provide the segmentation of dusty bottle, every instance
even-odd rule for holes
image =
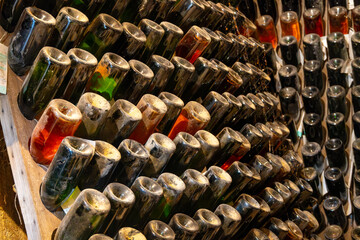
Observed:
[[[347,120],[349,113],[346,101],[346,96],[345,98],[346,93],[345,89],[342,86],[338,85],[333,85],[328,88],[327,92],[328,108],[328,112],[331,113],[339,112],[343,114]]]
[[[287,220],[286,223],[287,224],[289,229],[288,234],[286,239],[297,240],[303,239],[303,234],[300,228],[293,222],[289,220]]]
[[[87,166],[94,154],[94,147],[86,140],[74,137],[66,137],[61,143],[57,152],[44,178],[40,187],[40,197],[42,202],[48,210],[55,211],[61,204],[71,193],[73,189],[77,186],[84,168]]]
[[[116,93],[114,97],[116,99],[126,99],[131,102],[135,104],[137,103],[146,91],[150,84],[154,76],[154,74],[150,68],[145,64],[137,60],[132,59],[128,62],[130,67],[129,71],[123,79],[117,86]]]
[[[348,132],[345,123],[345,118],[343,114],[339,112],[334,112],[336,113],[331,113],[327,116],[326,121],[327,125],[328,133],[329,138],[338,138],[343,142],[344,146],[347,146],[348,142]]]
[[[149,60],[147,64],[153,72],[154,73],[154,77],[149,86],[146,92],[156,95],[160,94],[165,87],[170,77],[173,73],[174,69],[174,66],[170,61],[163,57],[158,55],[152,55]]]
[[[237,228],[240,224],[241,220],[241,216],[239,212],[236,209],[229,205],[225,204],[220,204],[216,209],[214,212],[221,220],[221,226],[219,230],[215,236],[214,239],[231,239],[233,235],[237,232]]]
[[[123,32],[123,26],[116,19],[111,16],[107,14],[99,14],[91,23],[86,29],[84,33],[77,46],[77,47],[85,50],[93,54],[97,59],[101,59],[104,53],[110,51],[113,46],[119,39]]]
[[[51,47],[43,47],[36,58],[34,63],[30,70],[30,71],[26,78],[18,95],[17,101],[20,110],[25,117],[30,120],[34,119],[49,103],[55,95],[56,90],[61,84],[66,74],[70,67],[71,62],[68,56],[61,51]]]
[[[331,167],[336,167],[340,168],[343,172],[345,172],[347,168],[347,163],[348,161],[343,142],[338,138],[334,138],[332,139],[328,139],[325,144],[325,147],[329,165]]]
[[[142,115],[140,111],[136,106],[129,102],[123,99],[119,99],[113,104],[108,113],[105,120],[103,125],[98,135],[99,139],[106,141],[110,143],[116,147],[118,147],[121,142],[125,139],[129,137],[134,130],[142,119]]]
[[[279,77],[281,85],[281,88],[290,87],[294,88],[295,89],[299,92],[301,92],[301,81],[298,75],[297,68],[293,65],[283,65],[279,70]]]
[[[111,204],[104,194],[96,190],[92,189],[86,189],[81,192],[67,214],[62,220],[56,232],[54,239],[59,240],[63,240],[67,239],[71,240],[88,239],[92,234],[96,233],[101,225],[105,218],[108,214],[111,208]]]
[[[161,174],[157,179],[157,183],[163,188],[163,195],[160,199],[156,206],[154,207],[150,216],[151,219],[159,219],[163,221],[168,222],[172,214],[174,213],[174,209],[181,199],[183,194],[186,187],[184,182],[180,178],[175,175],[171,173],[166,173]]]
[[[336,58],[329,60],[326,66],[328,74],[328,81],[330,86],[337,85],[339,85],[346,89],[347,92],[348,86],[346,78],[346,74],[343,73],[344,61],[343,59],[337,58]]]
[[[139,143],[134,140],[129,139],[125,139],[119,145],[118,149],[121,155],[121,160],[118,164],[113,175],[113,180],[124,184],[128,186],[131,186],[136,178],[137,178],[144,168],[149,159],[149,153],[147,149],[143,145]]]
[[[213,239],[219,230],[221,226],[221,221],[219,217],[215,214],[209,210],[202,208],[198,210],[197,210],[193,218],[198,224],[200,228],[200,230],[195,239],[196,240],[202,240]]]
[[[42,164],[49,165],[58,149],[63,139],[68,136],[72,136],[75,132],[79,125],[81,121],[82,115],[79,109],[72,104],[64,100],[60,99],[56,99],[51,101],[39,120],[34,129],[31,136],[29,151],[35,162]]]
[[[305,131],[305,135],[308,141],[313,142],[315,142],[322,146],[325,139],[324,136],[324,131],[322,126],[321,119],[320,115],[319,115],[315,113],[308,113],[310,114],[305,114],[304,121],[303,119]]]
[[[197,154],[193,157],[192,157],[188,166],[188,168],[197,169],[195,170],[201,171],[205,168],[212,159],[215,154],[218,150],[220,145],[219,141],[214,135],[207,131],[204,130],[200,130],[195,133],[194,137],[199,141],[200,145],[200,149]]]
[[[146,223],[148,222],[151,212],[157,204],[163,195],[163,190],[161,186],[155,181],[148,177],[140,176],[135,181],[131,187],[131,189],[135,195],[135,202],[132,209],[129,213],[124,222],[129,226],[131,226],[137,229],[143,229]]]
[[[279,42],[280,46],[281,54],[282,58],[286,64],[294,65],[295,67],[299,68],[301,64],[300,61],[300,55],[299,50],[298,43],[295,37],[293,36],[284,36],[286,37],[282,37]]]
[[[303,70],[304,70],[304,80],[305,86],[314,86],[318,88],[320,92],[320,95],[323,95],[325,89],[324,87],[325,83],[324,80],[325,78],[323,72],[322,74],[321,66],[321,62],[317,60],[310,60],[305,62]]]
[[[116,50],[116,52],[127,60],[134,59],[138,59],[140,54],[144,49],[145,44],[147,39],[145,34],[144,33],[140,28],[129,22],[123,22],[122,25],[124,30],[118,41],[120,45]]]
[[[76,132],[75,131],[75,136],[76,136],[88,139],[94,139],[96,138],[101,127],[104,123],[110,109],[110,105],[108,101],[100,95],[93,93],[84,93],[81,97],[77,105],[77,109],[78,108],[82,114],[82,120]]]
[[[346,44],[344,36],[344,34],[340,32],[331,32],[327,37],[328,49],[329,57],[330,59],[335,58],[340,58],[344,60],[348,59],[348,53]]]
[[[148,60],[153,54],[161,40],[165,32],[163,28],[158,24],[155,22],[148,19],[142,19],[139,24],[139,27],[143,32],[146,36],[146,40],[145,44],[144,49],[140,54],[139,52],[139,57],[143,62],[147,62]]]
[[[326,240],[344,240],[343,230],[342,230],[340,226],[336,225],[328,225],[324,231],[324,236]]]
[[[83,92],[88,80],[92,75],[98,63],[97,59],[90,53],[82,49],[74,48],[69,50],[67,54],[71,61],[71,66],[59,88],[57,90],[55,97],[58,98],[62,98],[71,102],[74,104],[77,104]]]
[[[279,239],[281,240],[285,239],[288,233],[289,229],[287,224],[280,219],[275,217],[272,217],[266,225],[267,228],[278,236]]]
[[[94,155],[91,159],[86,167],[84,167],[82,177],[78,183],[78,187],[82,190],[86,188],[93,188],[100,191],[103,191],[110,179],[117,165],[121,158],[119,151],[109,143],[103,141],[97,140],[95,143],[95,148]]]
[[[230,105],[227,100],[226,98],[225,98],[220,94],[214,91],[210,91],[207,95],[202,102],[202,105],[207,109],[209,113],[211,118],[209,123],[206,127],[206,129],[210,131],[215,127],[226,112],[227,112]]]
[[[315,113],[323,117],[324,114],[323,105],[321,101],[321,99],[320,92],[318,88],[314,86],[306,86],[302,91],[302,99],[304,104],[305,112],[308,113]]]
[[[356,112],[360,110],[360,86],[353,86],[351,90],[352,105],[353,105],[354,112]]]
[[[282,88],[279,95],[280,97],[281,108],[283,112],[283,113],[288,114],[292,117],[295,122],[297,122],[300,116],[300,110],[299,95],[295,89],[291,87],[285,87],[287,88]]]
[[[173,155],[172,156],[169,160],[167,166],[166,166],[164,171],[169,172],[175,173],[176,175],[180,175],[187,169],[190,162],[193,157],[200,151],[201,147],[201,146],[198,140],[193,136],[189,134],[184,132],[181,132],[177,134],[177,136],[173,139],[174,145],[175,143],[176,148]]]
[[[145,145],[145,147],[149,153],[149,159],[145,166],[141,174],[150,177],[156,177],[160,175],[164,168],[175,151],[176,150],[176,146],[173,141],[166,136],[159,133],[155,133],[150,136]]]
[[[123,81],[125,77],[128,73],[130,69],[129,63],[123,58],[116,54],[112,53],[105,53],[98,64],[92,75],[88,80],[85,90],[87,92],[89,91],[94,92],[102,96],[108,100],[108,101],[112,100],[119,86]]]
[[[109,199],[111,206],[109,213],[105,219],[99,231],[113,237],[118,234],[119,229],[121,225],[133,206],[135,202],[135,196],[131,189],[122,184],[118,183],[111,183],[104,189],[103,194]]]
[[[356,58],[360,57],[360,33],[354,33],[351,38],[351,43],[353,50],[354,58]]]
[[[164,35],[157,48],[155,52],[158,55],[162,56],[167,59],[171,59],[175,51],[175,49],[178,43],[183,36],[184,34],[183,30],[177,26],[169,22],[161,22],[160,25],[164,30],[165,31]]]
[[[45,11],[42,10],[35,7],[27,7],[23,11],[17,24],[8,48],[8,63],[13,72],[19,76],[23,75],[28,71],[35,60],[35,66],[40,61],[34,59],[44,51],[40,51],[45,45],[50,35],[54,30],[56,22],[55,18]],[[53,65],[60,65],[64,60],[59,56],[58,64]],[[10,9],[2,8],[3,12],[5,10],[11,11]]]
[[[89,20],[87,16],[83,13],[77,9],[70,7],[63,7],[57,14],[55,28],[50,37],[48,44],[62,51],[68,51],[76,46],[86,28],[89,24]]]

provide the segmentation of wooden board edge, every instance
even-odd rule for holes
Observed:
[[[29,182],[28,181],[28,175],[25,166],[21,148],[19,141],[18,136],[16,129],[14,125],[14,121],[9,101],[8,96],[4,95],[0,95],[0,103],[1,109],[0,118],[9,159],[14,180],[16,187],[23,218],[28,239],[33,240],[40,240],[41,236],[37,214],[34,203]]]

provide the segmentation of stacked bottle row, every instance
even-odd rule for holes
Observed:
[[[38,48],[46,44],[46,32],[51,32],[49,22],[53,25],[54,21],[51,16],[42,10],[30,7],[25,9],[9,46],[9,64],[16,73],[23,74],[32,66],[18,100],[20,108],[25,116],[29,119],[33,119],[48,103],[54,97],[61,97],[71,101],[75,104],[83,91],[92,91],[104,96],[107,100],[125,98],[135,103],[140,99],[141,95],[147,92],[158,94],[164,90],[170,91],[187,100],[203,97],[203,93],[213,90],[221,93],[227,91],[234,94],[270,90],[274,90],[273,72],[276,68],[274,50],[258,42],[254,39],[231,34],[225,35],[220,32],[214,32],[194,26],[182,37],[182,33],[174,40],[174,33],[182,30],[170,23],[158,24],[144,18],[139,25],[146,33],[148,37],[159,34],[157,39],[148,38],[150,42],[146,41],[145,34],[137,27],[129,23],[121,24],[107,15],[99,15],[87,29],[83,35],[83,39],[78,45],[89,52],[76,49],[70,49],[67,55],[61,51],[50,47]],[[93,34],[107,37],[114,26],[118,27],[118,36],[124,46],[123,51],[118,51],[125,59],[114,53],[106,53],[97,65],[97,58],[102,56],[108,48],[103,46],[107,44],[105,39],[93,41]],[[71,19],[77,14],[82,14],[75,9],[65,8],[59,12],[57,24],[64,26],[60,19]],[[137,60],[128,60],[140,53],[146,56],[147,65]],[[28,18],[35,22],[34,28],[28,29],[23,23]],[[69,32],[56,40],[69,40],[68,36],[73,34]],[[166,49],[156,45],[160,42],[166,43]],[[65,41],[66,48],[75,46]],[[143,36],[141,44],[137,41],[139,36]],[[36,41],[23,41],[35,37]],[[167,39],[172,39],[173,43],[169,45]],[[268,75],[260,70],[266,68]],[[101,30],[99,24],[107,28]],[[154,52],[164,56],[152,55]],[[44,34],[38,34],[41,28]],[[36,60],[35,54],[40,51]],[[113,35],[111,41],[116,42]],[[234,66],[229,68],[225,64]],[[82,32],[77,28],[77,33]],[[176,56],[171,58],[174,52]],[[168,36],[163,35],[166,31]]]

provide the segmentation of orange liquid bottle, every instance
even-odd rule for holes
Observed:
[[[303,15],[304,19],[305,34],[315,33],[319,35],[319,36],[323,36],[324,35],[324,31],[322,18],[320,10],[316,8],[310,8],[306,10],[305,11]]]
[[[194,135],[197,131],[202,129],[209,123],[210,119],[210,115],[206,108],[204,107],[200,104],[194,101],[189,101],[182,110],[180,114],[174,124],[168,136],[170,139],[174,139],[179,132],[186,132],[192,135]]]
[[[31,136],[30,145],[30,153],[36,163],[47,165],[50,164],[62,140],[67,136],[72,136],[75,132],[81,122],[82,115],[79,109],[71,103],[61,99],[56,99],[51,101],[45,110],[34,129]]]
[[[274,22],[271,16],[267,15],[263,15],[257,19],[255,23],[257,27],[257,32],[258,38],[260,42],[266,42],[271,43],[274,49],[276,48],[278,41],[277,35],[275,27]]]
[[[282,36],[286,36],[290,35],[294,36],[297,40],[299,43],[301,39],[300,25],[299,25],[297,13],[293,11],[285,11],[287,12],[283,12],[280,18],[281,27],[282,31]]]

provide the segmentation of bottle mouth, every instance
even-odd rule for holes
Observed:
[[[325,172],[325,178],[331,181],[336,181],[340,179],[342,175],[342,173],[340,169],[336,167],[332,168],[328,168]]]
[[[152,179],[147,177],[141,176],[136,179],[134,184],[132,185],[134,186],[138,185],[141,190],[146,192],[152,194],[156,195],[160,197],[163,193],[162,187],[155,181]]]
[[[359,43],[360,41],[360,32],[356,32],[352,35],[351,39],[354,43],[355,42]]]
[[[150,136],[151,141],[154,141],[158,147],[164,148],[167,149],[172,152],[175,151],[176,147],[172,140],[163,134],[159,133],[155,133]]]
[[[360,151],[360,139],[359,138],[357,139],[353,142],[353,146],[352,144],[354,150],[359,151]]]
[[[173,239],[175,238],[175,234],[173,230],[166,224],[161,221],[157,220],[153,220],[149,222],[145,228],[145,230],[148,229],[155,238],[163,239],[165,237],[169,239]]]
[[[270,220],[272,224],[279,228],[280,229],[284,232],[288,232],[289,230],[289,229],[286,223],[281,220],[281,219],[274,217],[273,216]]]
[[[235,106],[239,109],[243,106],[242,102],[232,94],[228,92],[224,92],[222,95],[231,106]],[[252,105],[252,102],[250,100],[248,101],[251,102]]]
[[[344,122],[344,115],[342,113],[338,112],[334,113],[330,113],[327,117],[327,124],[334,125],[338,125],[340,123]]]
[[[229,69],[225,64],[220,61],[216,59],[212,58],[210,61],[222,72],[228,72],[229,70]]]
[[[169,71],[173,71],[174,69],[174,65],[167,59],[159,55],[152,55],[151,58],[152,58],[154,63],[160,68],[164,68],[168,70]]]
[[[152,30],[153,31],[155,31],[163,35],[164,34],[164,30],[160,25],[153,21],[149,19],[142,19],[139,24],[140,26],[144,24],[144,26]]]
[[[281,21],[286,23],[290,23],[298,19],[297,13],[293,11],[287,11],[282,13],[280,19],[281,17]]]
[[[132,206],[135,200],[135,196],[131,189],[124,185],[119,183],[111,183],[105,188],[104,193],[105,194],[107,198],[112,199],[115,204],[119,204],[119,207],[127,207]]]
[[[345,8],[342,6],[335,6],[331,8],[330,8],[329,12],[331,16],[332,15],[336,17],[341,16],[347,14],[347,12],[346,8]]]
[[[290,232],[294,235],[297,236],[297,239],[303,239],[303,234],[301,230],[294,222],[287,220],[286,223],[288,227],[289,231]]]
[[[252,208],[256,209],[260,209],[261,207],[259,202],[253,197],[247,194],[241,194],[243,195],[239,197],[242,198],[246,203],[247,204]]]
[[[236,131],[228,127],[224,127],[217,136],[221,144],[223,140],[225,142],[222,144],[225,144],[230,141],[231,142],[240,143],[241,145],[242,140],[239,135]]]
[[[258,26],[262,27],[266,27],[273,23],[274,22],[272,17],[269,15],[263,15],[256,19],[255,24]]]
[[[316,168],[311,167],[307,167],[303,169],[302,168],[301,175],[301,176],[304,180],[311,181],[315,180],[316,176],[317,178],[317,173],[315,169]]]
[[[253,73],[250,67],[245,64],[244,64],[240,62],[235,62],[233,66],[232,65],[232,69],[236,71],[240,76],[249,75],[253,74]]]
[[[285,200],[289,199],[291,197],[291,193],[289,189],[286,186],[279,182],[275,182],[274,184],[275,186],[275,190],[279,192],[284,199]]]
[[[143,42],[145,43],[146,41],[146,35],[136,26],[131,23],[127,22],[125,22],[123,23],[124,33],[125,31],[127,35],[133,39],[136,39],[136,41]]]
[[[325,239],[340,239],[343,234],[343,231],[341,227],[337,225],[331,225],[327,227],[326,228],[324,232],[324,236],[327,238]]]
[[[286,179],[284,182],[284,184],[289,190],[292,194],[293,195],[298,195],[300,193],[300,189],[299,188],[293,181]]]
[[[148,79],[152,79],[154,77],[154,73],[153,72],[148,66],[141,62],[133,59],[129,61],[130,68],[136,73],[141,76]]]
[[[143,145],[138,142],[134,140],[128,139],[126,139],[121,142],[119,147],[120,153],[124,151],[125,152],[128,154],[132,155],[135,158],[141,159],[145,159],[149,158],[149,154],[148,152]]]
[[[184,172],[183,176],[187,176],[186,177],[191,179],[192,181],[202,185],[209,185],[209,181],[203,174],[198,171],[194,169],[188,169]]]
[[[204,27],[202,29],[207,32],[207,33],[210,37],[211,38],[211,42],[218,42],[220,41],[220,37],[215,32],[208,28]]]
[[[87,51],[79,48],[73,48],[69,50],[67,54],[69,58],[73,61],[86,65],[96,66],[98,63],[96,57]]]
[[[229,104],[226,98],[224,97],[220,94],[214,91],[211,91],[207,96],[204,101],[205,101],[207,97],[212,98],[214,103],[215,101],[217,106],[218,104],[222,106],[229,106]],[[235,96],[234,98],[236,99]]]
[[[188,133],[184,132],[179,132],[175,138],[174,140],[175,144],[179,142],[180,143],[192,147],[190,148],[200,149],[201,146],[199,142],[195,137]]]
[[[351,235],[353,239],[359,240],[360,238],[360,227],[355,227],[352,231]]]
[[[199,122],[201,122],[207,124],[210,120],[210,115],[207,109],[199,103],[194,101],[191,101],[187,103],[183,109],[186,110],[187,113]]]
[[[41,49],[41,53],[42,51],[44,54],[50,61],[63,66],[67,66],[71,64],[71,60],[70,59],[65,53],[58,49],[51,47],[46,46]]]
[[[95,93],[89,92],[87,92],[83,94],[80,99],[77,106],[81,109],[80,105],[82,105],[85,109],[89,109],[90,111],[103,112],[104,112],[108,111],[111,107],[110,103],[103,97],[102,96]],[[93,112],[89,114],[96,114]]]
[[[310,114],[305,114],[304,121],[307,125],[311,125],[314,126],[320,123],[320,115],[319,115],[315,113],[308,113]]]
[[[214,179],[222,180],[227,183],[231,183],[232,181],[232,179],[230,175],[224,170],[219,167],[215,166],[211,166],[205,173],[208,179],[212,177],[216,178]]]
[[[256,107],[254,103],[252,101],[251,102],[249,98],[243,95],[239,95],[237,98],[243,106],[244,106],[248,109],[252,110],[252,112],[256,111]]]
[[[52,109],[54,113],[57,117],[65,120],[71,122],[78,122],[82,119],[82,115],[80,111],[76,106],[69,102],[65,100],[61,99],[54,99],[49,103],[48,107]]]
[[[322,71],[321,70],[321,65],[320,61],[316,60],[309,60],[311,61],[306,61],[304,65],[304,70],[310,72]]]
[[[99,18],[102,23],[104,24],[104,28],[108,28],[114,30],[114,31],[122,33],[123,31],[123,27],[120,22],[113,17],[107,14],[103,13],[100,13],[97,18]]]
[[[37,20],[37,21],[42,22],[46,24],[54,25],[56,24],[56,20],[52,15],[47,12],[36,7],[27,7],[25,10],[28,14]]]
[[[302,96],[305,98],[312,99],[319,97],[319,89],[317,87],[313,86],[308,86],[304,88],[302,92]]]
[[[163,29],[167,32],[170,32],[179,36],[185,35],[184,34],[184,33],[182,29],[175,25],[169,22],[164,21],[160,23],[160,26],[164,28]]]
[[[279,73],[281,76],[286,77],[296,76],[298,75],[297,72],[297,68],[295,66],[291,65],[285,65],[280,68]]]
[[[280,97],[284,99],[290,99],[295,97],[297,93],[297,92],[294,88],[290,87],[285,87],[280,90]]]
[[[334,85],[329,87],[327,92],[327,96],[333,98],[345,97],[345,91],[344,87],[343,87],[340,85]]]
[[[158,177],[157,181],[160,185],[167,189],[170,189],[176,192],[183,192],[185,189],[185,183],[182,181],[183,180],[174,174],[170,173],[163,173]]]
[[[189,31],[189,32],[192,31],[194,32],[197,40],[211,42],[211,38],[207,32],[208,31],[206,31],[199,27],[195,25],[193,26],[192,26],[190,30]]]
[[[143,102],[155,112],[156,112],[161,115],[165,114],[167,110],[167,106],[166,105],[162,100],[155,96],[150,94],[145,94],[140,100],[138,104],[138,107],[140,103]]]
[[[285,36],[280,39],[280,45],[287,46],[294,45],[296,44],[297,46],[297,40],[294,36],[290,35],[289,36]]]
[[[146,240],[145,236],[139,231],[133,228],[129,227],[123,227],[119,230],[118,234],[120,237],[120,238],[124,237],[124,239],[133,239],[142,240]]]
[[[94,189],[85,189],[79,194],[83,195],[84,203],[87,208],[92,209],[93,209],[98,212],[106,213],[110,210],[111,206],[109,201],[104,194]]]
[[[319,9],[317,8],[310,8],[306,10],[305,9],[304,16],[307,18],[314,19],[318,17],[319,15],[320,17],[320,13],[321,13]]]
[[[262,110],[265,106],[263,102],[255,95],[251,93],[249,93],[246,95],[249,100],[254,103],[255,106],[261,108]]]
[[[210,145],[214,148],[218,148],[220,143],[219,144],[219,140],[211,133],[205,130],[200,130],[196,132],[194,136],[198,141],[202,143],[206,143],[206,145]]]
[[[329,211],[335,211],[342,206],[341,201],[339,198],[335,197],[331,196],[333,197],[329,197],[325,199],[323,205],[324,203],[324,208]]]
[[[239,212],[233,207],[227,204],[220,204],[217,208],[214,213],[218,216],[221,216],[221,218],[226,219],[231,219],[231,221],[233,221],[237,222],[241,220],[241,217]]]
[[[101,62],[108,62],[109,64],[110,65],[120,69],[123,71],[128,71],[130,70],[130,66],[128,62],[125,59],[114,53],[105,53],[103,57],[100,61]]]
[[[159,94],[159,98],[168,106],[172,106],[176,108],[180,109],[184,107],[184,102],[179,97],[174,94],[167,92],[163,92]]]
[[[85,14],[78,10],[74,8],[70,7],[63,7],[60,11],[58,15],[59,16],[63,15],[67,16],[72,20],[70,21],[75,21],[80,23],[83,24],[87,24],[89,21],[88,17]]]
[[[254,126],[250,124],[245,124],[243,128],[242,128],[240,132],[243,133],[246,131],[247,132],[254,135],[258,138],[262,138],[263,136],[261,132]],[[246,133],[245,135],[247,135]]]
[[[341,140],[337,138],[335,138],[327,140],[325,144],[325,148],[332,151],[340,150],[343,146],[343,144],[342,140]]]
[[[180,213],[176,213],[178,214],[175,214],[170,222],[175,224],[181,228],[184,229],[186,229],[187,232],[196,232],[199,230],[199,226],[195,220],[185,214]],[[170,225],[172,225],[171,223]]]
[[[274,103],[273,102],[268,96],[263,93],[257,93],[256,95],[264,104],[265,105],[269,108],[272,109],[274,107]]]
[[[174,68],[179,68],[184,69],[189,72],[193,73],[195,70],[195,69],[194,65],[187,60],[181,57],[175,56],[171,59],[172,64],[176,67]]]
[[[108,143],[103,141],[98,140],[96,141],[95,142],[95,152],[100,156],[107,159],[117,162],[120,160],[121,156],[119,151],[112,145]]]
[[[270,213],[271,210],[268,204],[261,198],[257,196],[254,196],[255,200],[260,204],[260,208],[262,212]]]
[[[205,225],[210,226],[207,228],[216,228],[220,226],[221,225],[221,221],[218,216],[217,216],[212,212],[210,210],[204,209],[199,209],[195,214],[195,220],[201,220],[200,221],[196,221],[201,224],[202,222]]]
[[[133,121],[140,121],[142,118],[142,114],[141,112],[135,105],[128,101],[123,99],[120,99],[116,101],[112,108],[114,108],[119,109],[122,114],[124,114]]]
[[[79,154],[82,155],[92,156],[94,152],[94,148],[89,142],[89,141],[76,137],[70,136],[68,136],[63,139],[62,143],[67,146],[70,150]]]
[[[231,165],[233,165],[244,175],[250,178],[253,176],[253,173],[245,164],[238,161],[236,161]]]
[[[328,68],[334,71],[339,71],[344,65],[344,60],[339,58],[334,58],[330,60],[327,65]]]

